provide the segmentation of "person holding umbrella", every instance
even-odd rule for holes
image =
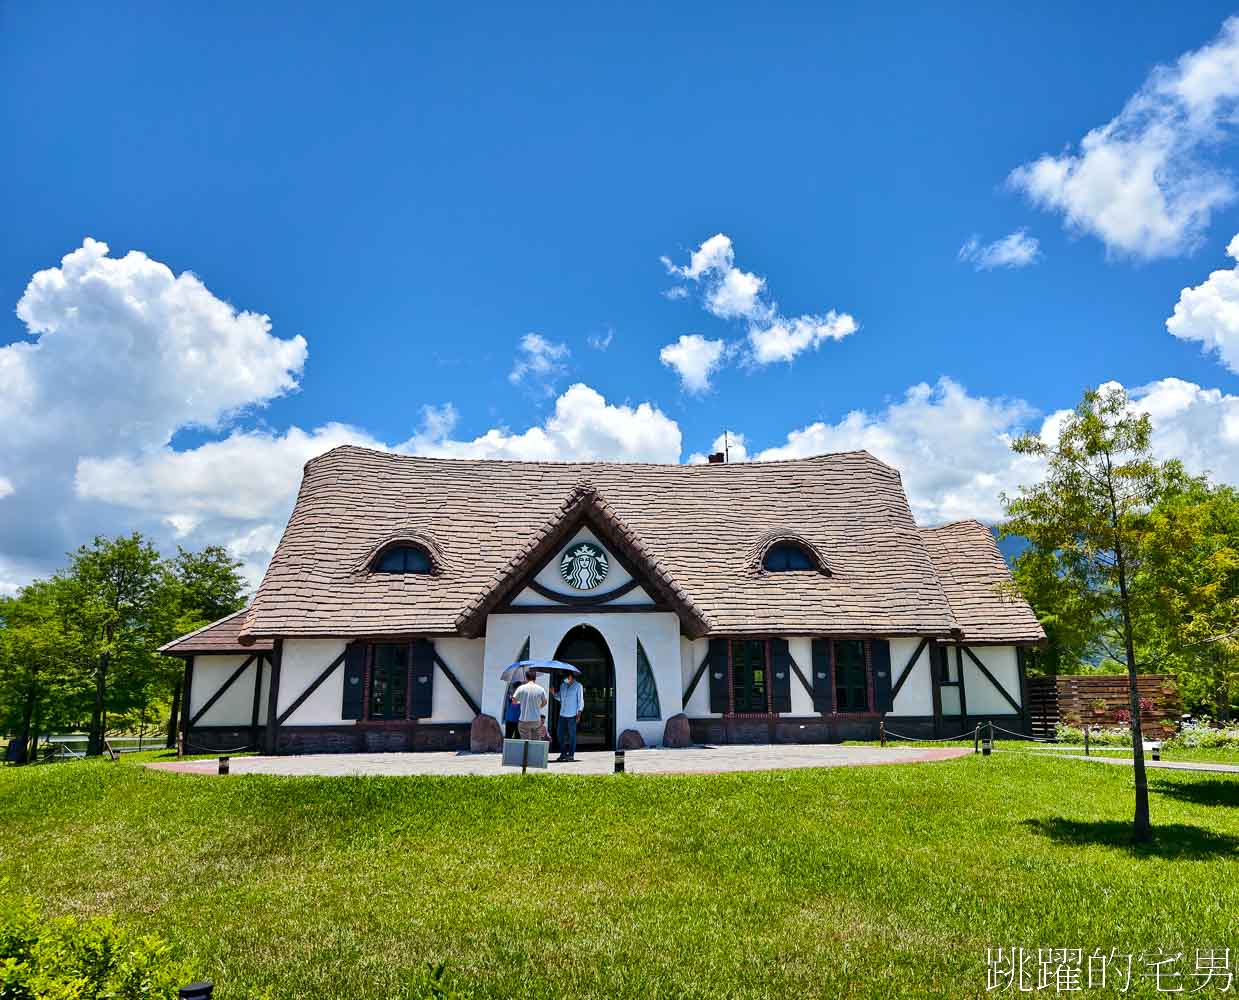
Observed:
[[[527,670],[525,682],[514,691],[513,700],[519,704],[520,709],[517,727],[521,739],[530,740],[540,740],[543,726],[543,710],[549,702],[545,689],[536,682],[534,670]]]
[[[575,667],[564,671],[564,681],[557,687],[552,687],[552,693],[560,705],[557,732],[561,752],[556,762],[571,762],[575,760],[578,724],[584,707],[584,690],[581,684],[577,681]]]

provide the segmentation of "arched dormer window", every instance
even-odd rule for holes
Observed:
[[[770,547],[765,554],[763,561],[764,569],[771,572],[800,571],[816,571],[818,567],[816,560],[804,547],[793,542],[780,542]]]
[[[387,549],[378,556],[373,565],[373,571],[381,573],[406,574],[428,574],[432,572],[433,566],[427,551],[419,546],[407,545],[399,545]]]

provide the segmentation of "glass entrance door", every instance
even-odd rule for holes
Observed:
[[[584,688],[585,703],[578,729],[578,750],[606,750],[614,748],[614,714],[615,692],[614,668],[606,642],[595,629],[583,625],[572,629],[563,639],[554,658],[575,666],[582,672],[578,679]],[[553,745],[557,748],[558,702],[552,698],[550,720]]]

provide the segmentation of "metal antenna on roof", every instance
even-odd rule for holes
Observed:
[[[729,464],[729,433],[725,428],[724,437],[724,460],[725,464]]]

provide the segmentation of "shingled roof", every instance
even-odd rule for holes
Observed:
[[[967,639],[980,643],[1036,643],[1046,640],[1044,630],[1027,602],[1010,592],[1011,575],[989,527],[974,519],[921,529],[921,535],[935,565],[955,618]]]
[[[574,517],[586,518],[641,557],[654,593],[678,611],[688,635],[776,632],[801,634],[950,635],[958,623],[909,508],[897,472],[864,451],[777,462],[695,465],[520,462],[409,457],[345,445],[307,463],[294,510],[242,629],[241,638],[326,635],[478,634],[495,595],[545,554],[546,541]],[[764,544],[776,538],[801,538],[819,555],[829,572],[767,573],[760,562]],[[402,540],[424,545],[436,566],[430,575],[371,573],[371,561],[384,546]]]
[[[221,653],[270,651],[273,647],[272,641],[261,639],[242,645],[239,636],[248,608],[244,608],[161,646],[158,651],[171,656],[180,656],[204,653]]]

